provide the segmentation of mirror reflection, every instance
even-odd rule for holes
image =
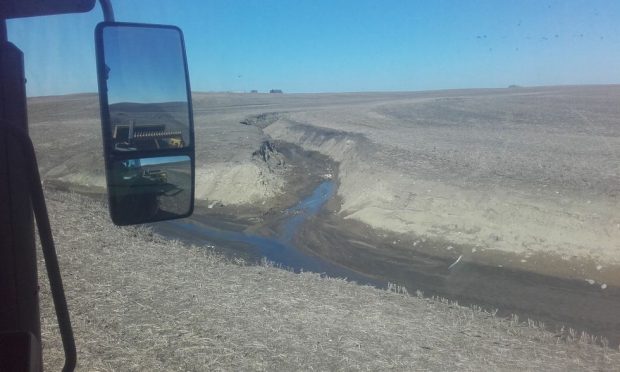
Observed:
[[[103,43],[108,109],[110,124],[112,150],[119,152],[184,148],[190,145],[190,123],[188,89],[181,33],[178,29],[165,27],[146,27],[117,26],[103,28]]]
[[[112,164],[109,180],[110,205],[114,222],[121,225],[137,223],[143,221],[152,221],[176,218],[187,215],[191,211],[192,195],[191,161],[189,156],[172,156],[168,157],[138,158],[117,161]]]

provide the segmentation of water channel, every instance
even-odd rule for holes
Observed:
[[[406,259],[390,257],[391,247],[365,251],[360,246],[341,244],[347,239],[334,239],[318,247],[301,250],[295,244],[295,239],[320,211],[335,193],[336,185],[331,181],[324,181],[308,196],[289,209],[284,210],[270,234],[263,235],[230,229],[212,227],[196,218],[166,222],[155,229],[169,237],[191,237],[191,242],[221,245],[257,261],[263,258],[297,272],[305,271],[319,273],[331,277],[341,278],[386,289],[389,282],[405,286],[410,292],[420,289],[427,295],[439,295],[466,305],[478,305],[489,310],[498,309],[499,316],[519,315],[521,319],[529,318],[545,322],[550,329],[557,329],[564,326],[606,337],[612,346],[620,344],[620,320],[615,315],[615,310],[620,309],[620,288],[611,287],[604,291],[595,291],[586,283],[504,268],[491,267],[469,262],[461,262],[455,270],[443,259],[409,252]],[[337,234],[342,236],[345,232],[335,230],[330,232],[324,231],[321,235]],[[321,229],[320,225],[313,224],[309,229]]]
[[[359,284],[367,284],[382,288],[387,287],[387,281],[373,278],[327,261],[317,256],[303,252],[295,247],[293,239],[301,226],[307,219],[315,216],[330,198],[335,194],[335,184],[331,181],[324,181],[307,197],[283,212],[284,219],[277,229],[277,236],[269,237],[238,231],[220,229],[203,224],[195,220],[186,220],[172,221],[168,223],[185,232],[191,234],[194,239],[223,244],[237,243],[242,245],[241,249],[254,258],[262,258],[297,272],[305,271],[318,273],[337,278],[342,278],[353,281]]]

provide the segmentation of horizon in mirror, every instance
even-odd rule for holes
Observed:
[[[190,146],[190,125],[188,87],[181,31],[173,27],[160,27],[113,25],[104,27],[102,31],[102,41],[107,98],[110,126],[109,130],[112,138],[112,150],[118,152],[170,149],[176,149]]]

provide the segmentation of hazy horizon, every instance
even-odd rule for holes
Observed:
[[[219,1],[159,1],[156,6],[143,0],[114,1],[114,10],[118,21],[126,21],[178,25],[184,32],[191,83],[195,91],[242,91],[280,89],[289,93],[312,92],[413,91],[473,88],[477,87],[502,88],[511,85],[534,86],[607,84],[620,81],[620,30],[617,20],[620,16],[620,2],[598,1],[524,1],[516,3],[493,1],[463,2],[454,0],[413,2],[391,1],[312,1],[290,2],[275,0],[241,2]],[[7,21],[9,40],[24,51],[28,96],[54,95],[97,90],[93,30],[103,18],[97,5],[90,13],[18,19]]]
[[[533,89],[542,88],[565,87],[611,86],[620,85],[620,82],[614,83],[596,84],[568,84],[546,85],[527,86],[517,85],[513,87],[509,86],[501,87],[487,87],[455,88],[432,89],[422,90],[391,90],[343,91],[307,92],[289,92],[283,91],[283,94],[292,95],[332,94],[360,94],[393,93],[422,93],[431,92],[452,91],[461,90],[465,91],[484,90],[519,89]],[[259,91],[255,93],[249,91],[208,91],[192,90],[191,94],[264,94],[278,96],[278,94],[269,93],[269,91]],[[74,92],[63,94],[55,94],[32,96],[27,96],[27,98],[36,98],[57,97],[87,95],[98,95],[98,91],[85,91],[81,92]],[[133,104],[153,104],[176,103],[186,103],[179,101],[171,101],[167,102],[155,102],[151,103],[133,102],[117,102],[109,105],[128,103]]]

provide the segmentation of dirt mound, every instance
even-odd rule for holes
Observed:
[[[286,162],[285,160],[285,156],[278,151],[275,144],[269,141],[263,141],[259,149],[253,152],[252,155],[253,160],[261,161],[266,164],[270,170],[274,171],[280,169],[284,167]]]

